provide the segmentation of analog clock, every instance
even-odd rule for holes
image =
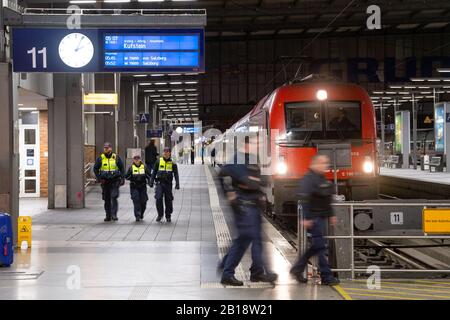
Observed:
[[[60,43],[58,49],[60,58],[64,63],[70,67],[75,68],[80,68],[86,66],[92,59],[94,55],[94,47],[92,42],[86,35],[79,33],[70,33],[63,38]]]

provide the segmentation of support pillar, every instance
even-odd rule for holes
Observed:
[[[60,208],[70,208],[75,209],[84,208],[85,204],[84,169],[84,137],[81,74],[54,74],[54,99],[49,102],[49,208],[53,209]]]
[[[118,114],[119,118],[118,127],[118,153],[121,158],[125,163],[127,148],[134,148],[134,124],[135,116],[133,111],[134,109],[134,91],[132,82],[127,82],[121,81],[120,92],[119,110]]]
[[[18,111],[16,106],[17,96],[17,83],[16,79],[17,75],[13,75],[11,64],[0,62],[0,128],[1,132],[0,137],[0,212],[5,212],[11,214],[14,237],[14,244],[17,244],[17,219],[19,215],[19,145]]]
[[[96,155],[99,156],[103,151],[103,146],[105,142],[110,142],[113,146],[113,150],[117,150],[117,146],[115,142],[116,138],[116,132],[115,116],[116,106],[109,106],[95,105],[95,112],[111,112],[111,114],[101,114],[95,115],[95,135]],[[95,93],[114,93],[116,88],[115,83],[115,79],[114,74],[95,74]]]

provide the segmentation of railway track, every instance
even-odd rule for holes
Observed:
[[[390,269],[405,270],[404,273],[395,272],[390,272],[383,273],[383,276],[389,278],[408,278],[425,277],[429,278],[444,277],[450,277],[450,274],[440,274],[431,272],[427,273],[417,272],[407,272],[408,269],[431,270],[446,269],[450,269],[450,240],[397,240],[393,241],[385,240],[377,240],[368,239],[355,241],[355,268],[361,269],[365,269],[370,266],[375,265],[382,269]],[[266,214],[266,217],[294,248],[297,250],[297,237],[296,226],[284,219],[277,217],[272,214]],[[379,194],[380,199],[402,200],[396,197],[384,194]],[[357,274],[357,276],[365,276],[362,274]]]

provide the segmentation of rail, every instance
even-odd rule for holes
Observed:
[[[90,177],[90,172],[92,171],[94,164],[95,163],[87,163],[86,165],[85,163],[84,170],[85,184],[85,188],[89,186],[90,184],[94,184],[96,181],[96,179]]]
[[[68,13],[68,8],[25,8],[20,11],[24,14],[29,15],[38,15],[42,14],[49,15],[64,15],[68,14],[91,15],[147,15],[151,16],[160,15],[191,15],[206,16],[206,9],[90,9],[84,8],[74,9]]]
[[[350,216],[350,234],[341,236],[326,236],[325,238],[333,240],[342,239],[346,239],[350,240],[350,268],[335,268],[331,270],[334,272],[350,272],[352,281],[355,277],[355,272],[367,272],[367,269],[355,268],[355,240],[360,239],[433,239],[450,239],[450,235],[405,235],[401,236],[389,235],[369,235],[359,236],[354,234],[354,207],[366,207],[370,204],[362,202],[342,202],[340,203],[334,203],[333,206],[347,206],[351,209],[348,212]],[[304,218],[302,205],[299,200],[297,204],[298,212],[298,230],[297,235],[299,255],[303,255],[306,250],[307,231],[303,223]],[[394,204],[400,206],[421,206],[425,209],[427,206],[438,207],[450,207],[450,203],[429,202],[426,206],[422,203],[402,202],[380,203],[372,202],[370,206],[391,206]],[[380,272],[407,272],[446,273],[450,273],[450,269],[380,269]],[[316,268],[314,264],[312,268]]]

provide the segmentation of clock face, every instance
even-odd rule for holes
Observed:
[[[94,53],[94,47],[90,39],[86,36],[80,33],[70,33],[63,38],[60,43],[58,49],[60,58],[64,63],[70,67],[75,68],[80,68],[85,66],[92,60]]]

